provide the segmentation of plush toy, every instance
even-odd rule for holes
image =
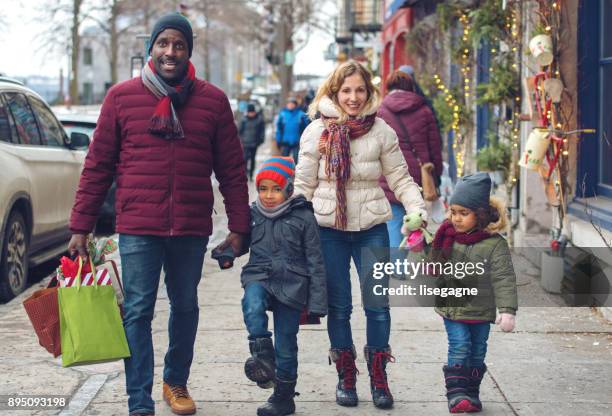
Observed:
[[[419,251],[423,249],[424,244],[430,244],[434,237],[423,226],[423,220],[420,212],[412,212],[412,213],[405,215],[403,219],[403,224],[401,228],[401,233],[405,236],[400,244],[400,248],[406,248],[412,251]]]

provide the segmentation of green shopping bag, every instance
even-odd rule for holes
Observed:
[[[58,297],[62,359],[62,367],[111,361],[129,357],[130,353],[114,291],[112,285],[97,285],[94,277],[92,286],[82,286],[81,281],[82,260],[79,259],[79,268],[73,285],[69,287],[59,287],[58,292]],[[93,276],[96,276],[96,271],[90,259]]]

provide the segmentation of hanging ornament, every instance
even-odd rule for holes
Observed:
[[[553,60],[552,45],[552,38],[548,35],[542,34],[534,37],[530,40],[529,44],[529,48],[533,57],[538,65],[542,67],[547,66],[551,64]]]
[[[564,87],[562,81],[555,78],[545,79],[543,86],[544,90],[554,104],[560,103]]]
[[[544,83],[549,77],[546,72],[539,72],[534,78],[534,85],[535,89],[534,91],[537,114],[539,118],[539,127],[546,128],[548,127],[551,117],[552,99],[546,99],[546,94],[544,94]]]
[[[530,170],[537,170],[543,160],[550,143],[549,134],[549,130],[542,128],[534,128],[530,134],[526,143],[525,149],[519,161],[519,165]]]

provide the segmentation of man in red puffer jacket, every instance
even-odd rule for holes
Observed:
[[[434,164],[433,175],[438,178],[441,176],[443,168],[441,139],[434,114],[427,104],[424,97],[416,93],[415,84],[411,76],[399,69],[390,74],[386,82],[387,93],[379,109],[378,115],[393,128],[398,136],[400,148],[408,165],[409,173],[417,184],[421,187],[421,165],[430,162]],[[402,206],[397,200],[383,177],[379,181],[391,205],[393,214],[393,218],[387,223],[390,240],[390,247],[398,247],[403,237],[400,231],[405,212]]]
[[[228,99],[222,91],[208,82],[195,78],[195,70],[190,61],[193,47],[192,29],[187,19],[178,13],[162,16],[153,28],[149,52],[151,56],[140,77],[123,82],[111,88],[105,98],[82,174],[71,217],[70,228],[73,235],[68,247],[71,253],[86,256],[86,235],[92,231],[107,190],[116,176],[116,228],[118,232],[125,295],[124,310],[124,326],[132,357],[125,360],[128,406],[131,415],[155,414],[154,403],[151,397],[154,364],[151,325],[162,266],[170,304],[169,347],[164,360],[163,396],[175,414],[193,414],[197,409],[186,388],[192,359],[199,315],[197,289],[201,276],[205,251],[212,228],[213,192],[211,176],[214,171],[224,201],[229,221],[229,235],[218,249],[231,248],[236,256],[243,254],[243,238],[249,231],[250,218],[245,166],[237,131]]]

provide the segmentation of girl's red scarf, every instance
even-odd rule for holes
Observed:
[[[159,100],[150,122],[149,132],[168,140],[184,138],[184,133],[176,112],[176,110],[185,104],[191,92],[195,78],[195,68],[189,60],[187,71],[185,76],[179,85],[175,86],[170,86],[162,80],[156,72],[152,59],[150,59],[143,69],[141,76],[143,83]]]
[[[333,173],[336,183],[336,196],[337,204],[335,216],[335,228],[342,230],[346,229],[347,224],[346,205],[347,207],[346,194],[346,183],[350,176],[350,141],[358,138],[366,134],[372,127],[377,116],[373,114],[362,118],[349,119],[341,124],[337,123],[334,118],[322,117],[328,127],[322,133],[319,143],[319,150],[325,160],[325,171],[328,178],[331,178]]]
[[[474,244],[491,237],[492,235],[486,231],[478,230],[469,233],[461,232],[457,232],[449,220],[445,220],[441,225],[435,234],[432,244],[434,253],[436,252],[443,257],[444,260],[448,260],[450,257],[454,241],[456,241],[461,244],[468,245]]]

